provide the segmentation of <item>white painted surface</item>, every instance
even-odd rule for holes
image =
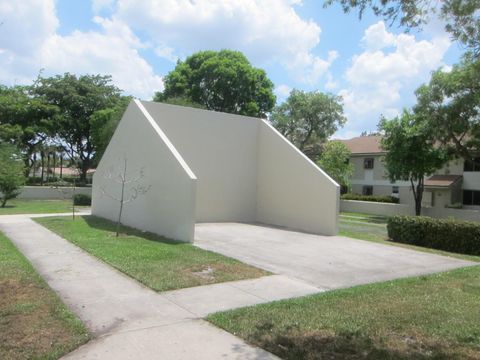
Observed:
[[[195,218],[196,180],[192,172],[161,130],[146,115],[139,102],[135,101],[129,105],[98,167],[93,179],[92,214],[115,221],[118,215],[119,203],[105,195],[100,188],[104,187],[107,194],[114,194],[118,199],[121,190],[120,185],[104,177],[109,173],[116,175],[122,171],[124,158],[127,158],[127,165],[128,169],[127,178],[136,178],[143,167],[146,176],[139,181],[142,185],[152,187],[145,195],[141,195],[134,201],[125,205],[122,220],[125,225],[152,232],[177,240],[189,242],[193,241]],[[127,191],[126,198],[131,195],[131,191]]]
[[[197,186],[196,217],[196,222],[219,222],[226,221],[253,222],[256,218],[256,176],[258,119],[254,118],[223,113],[176,106],[152,102],[142,103],[163,130],[198,178]]]
[[[61,188],[34,186],[26,186],[22,188],[22,191],[18,197],[18,199],[37,199],[50,200],[69,199],[72,197],[73,189],[69,187],[59,187]],[[88,187],[78,187],[74,190],[76,194],[83,194],[91,196],[92,192],[92,188]]]
[[[129,160],[130,167],[145,168],[145,183],[152,186],[148,194],[127,205],[123,218],[126,225],[153,232],[178,240],[193,241],[194,222],[261,222],[318,234],[335,235],[338,229],[337,220],[339,205],[339,186],[273,128],[261,119],[157,103],[136,101],[129,106],[102,159],[94,178],[93,214],[115,220],[119,205],[101,194],[100,186],[112,184],[103,178],[105,171],[114,164],[120,169],[124,153]],[[119,192],[118,186],[110,190]]]
[[[345,212],[355,212],[376,215],[392,216],[397,215],[414,215],[414,206],[410,205],[401,204],[385,203],[362,201],[350,200],[340,200],[340,211]]]
[[[338,232],[339,186],[334,181],[267,123],[262,120],[259,130],[258,143],[257,220],[262,223],[276,225],[317,234],[334,235]]]

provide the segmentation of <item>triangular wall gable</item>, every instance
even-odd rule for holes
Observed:
[[[107,194],[119,197],[121,192],[121,186],[114,179],[123,169],[124,165],[124,159],[127,159],[127,176],[131,179],[138,177],[143,170],[144,176],[136,183],[150,188],[147,192],[125,206],[122,218],[122,223],[129,226],[163,235],[170,238],[185,241],[193,241],[195,217],[196,181],[195,175],[172,144],[165,134],[154,121],[139,101],[132,101],[125,112],[105,152],[94,176],[92,207],[92,214],[116,221],[118,213],[119,202],[110,198]],[[131,187],[136,184],[128,184],[126,188],[126,197],[131,196]],[[109,179],[109,175],[113,175],[113,179]]]

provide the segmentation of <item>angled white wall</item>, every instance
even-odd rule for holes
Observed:
[[[339,185],[289,142],[275,129],[265,121],[261,121],[258,134],[257,193],[257,221],[267,224],[277,225],[312,233],[328,235],[335,235],[338,231]]]
[[[139,101],[131,101],[109,144],[93,178],[92,203],[92,214],[97,216],[116,221],[119,207],[119,203],[106,196],[101,189],[103,187],[107,193],[120,198],[121,185],[104,177],[109,173],[116,175],[123,169],[123,159],[127,158],[127,177],[136,177],[143,167],[145,175],[140,181],[143,185],[151,187],[145,195],[141,195],[134,201],[125,205],[122,218],[122,223],[132,227],[162,235],[172,239],[191,242],[194,235],[196,191],[196,178],[194,174],[185,163],[162,131],[145,110]],[[127,188],[126,198],[131,195]]]
[[[248,117],[152,102],[141,102],[164,131],[195,174],[198,180],[197,187],[196,216],[197,222],[222,222],[226,221],[251,222],[256,221],[256,186],[257,138],[259,119]]]
[[[312,233],[330,235],[336,234],[338,229],[337,218],[339,206],[339,186],[264,120],[254,118],[151,102],[134,101],[128,107],[100,163],[94,178],[92,212],[96,215],[115,220],[118,213],[118,204],[101,193],[100,187],[106,187],[110,192],[119,193],[119,186],[103,177],[112,165],[120,168],[125,154],[131,170],[145,169],[145,185],[151,185],[149,192],[126,206],[124,212],[123,223],[133,227],[157,233],[176,240],[194,241],[194,222],[259,222]]]

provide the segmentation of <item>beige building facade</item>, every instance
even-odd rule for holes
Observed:
[[[351,191],[356,194],[371,195],[385,195],[398,197],[401,204],[413,204],[414,200],[410,183],[406,181],[391,182],[388,177],[383,160],[385,153],[380,146],[381,136],[362,136],[346,140],[341,140],[351,151],[350,163],[354,166],[354,172],[351,181]],[[425,190],[423,198],[423,206],[443,208],[448,207],[460,207],[468,209],[480,209],[480,167],[477,162],[469,162],[462,159],[456,159],[449,162],[445,166],[429,176],[425,180]]]

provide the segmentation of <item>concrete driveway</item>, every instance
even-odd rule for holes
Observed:
[[[272,272],[296,278],[323,289],[332,289],[437,272],[479,264],[453,258],[405,249],[400,247],[380,244],[338,236],[319,236],[270,227],[236,223],[202,223],[196,225],[195,245],[199,247],[229,256]]]

